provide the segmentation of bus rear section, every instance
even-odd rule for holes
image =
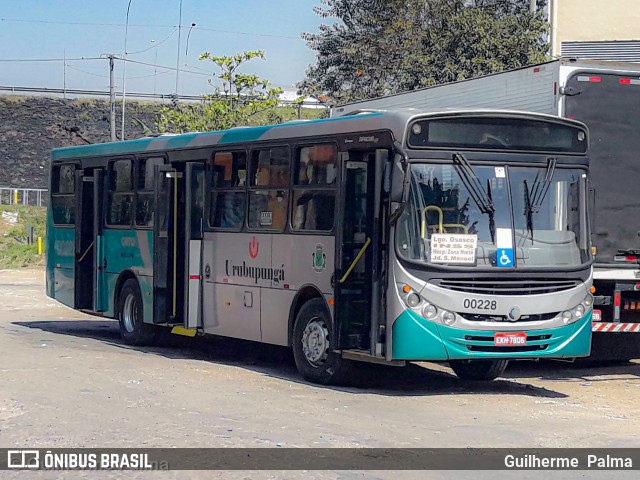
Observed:
[[[582,121],[588,125],[591,138],[591,184],[590,199],[592,214],[592,240],[595,257],[594,273],[595,303],[593,330],[594,334],[594,359],[625,360],[640,357],[640,205],[638,201],[638,185],[640,181],[640,163],[637,156],[640,151],[640,136],[637,131],[640,120],[640,72],[619,72],[604,70],[575,68],[568,77],[563,88],[564,116]]]

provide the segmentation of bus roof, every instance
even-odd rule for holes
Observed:
[[[323,136],[383,130],[390,130],[398,141],[404,142],[405,129],[411,120],[418,117],[461,116],[486,116],[531,118],[584,127],[581,123],[549,115],[526,112],[492,109],[445,109],[425,111],[411,108],[404,108],[395,110],[365,111],[339,117],[305,121],[304,120],[264,126],[246,127],[238,127],[227,130],[207,132],[197,132],[174,135],[162,135],[131,140],[52,149],[51,161],[61,161],[70,159],[145,153],[161,152],[172,150],[259,141]]]

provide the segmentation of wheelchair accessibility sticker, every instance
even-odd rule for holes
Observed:
[[[497,248],[496,260],[498,267],[514,267],[513,253],[513,249],[509,248]]]
[[[511,229],[499,228],[496,231],[496,266],[505,268],[514,266],[514,256],[512,232]]]

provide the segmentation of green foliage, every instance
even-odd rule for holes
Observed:
[[[0,268],[16,268],[41,265],[44,263],[44,255],[37,255],[37,244],[28,245],[26,239],[26,228],[28,224],[34,227],[34,241],[39,237],[43,237],[43,243],[46,232],[46,208],[42,207],[18,206],[13,206],[1,205],[0,212],[5,211],[14,212],[18,212],[18,223],[14,225],[3,222],[0,216]]]
[[[264,51],[248,51],[232,56],[215,56],[207,52],[200,55],[199,60],[210,61],[219,69],[217,81],[209,80],[209,84],[214,88],[214,93],[203,97],[202,102],[195,104],[177,104],[162,109],[158,117],[157,126],[159,132],[182,133],[192,131],[206,131],[226,129],[244,125],[259,125],[286,121],[277,108],[278,97],[282,90],[271,86],[268,81],[255,75],[240,72],[241,66],[254,59],[265,59]]]
[[[536,15],[529,12],[529,2],[518,0],[322,0],[326,8],[316,7],[315,12],[324,18],[338,19],[337,23],[320,26],[317,34],[302,34],[308,46],[317,52],[317,62],[307,70],[305,80],[298,85],[300,93],[317,98],[328,94],[336,104],[386,95],[447,82],[456,81],[545,61],[548,48],[545,35],[548,27],[544,17],[545,0],[537,0],[538,8]]]

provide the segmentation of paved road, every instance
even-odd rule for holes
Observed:
[[[0,446],[9,447],[318,447],[640,447],[640,365],[633,363],[598,369],[573,368],[563,363],[518,363],[510,367],[505,378],[487,384],[464,384],[444,366],[426,363],[403,368],[366,367],[349,387],[321,387],[305,383],[296,373],[291,355],[286,349],[220,338],[171,338],[154,348],[132,348],[121,343],[116,322],[82,315],[57,304],[43,295],[43,271],[0,271],[0,426]],[[300,478],[398,478],[388,472],[312,472]],[[452,478],[443,472],[414,473],[401,478]],[[252,473],[238,478],[279,478],[278,473]],[[620,478],[599,473],[591,478]],[[494,475],[472,478],[499,478]],[[212,476],[228,477],[219,472]]]

